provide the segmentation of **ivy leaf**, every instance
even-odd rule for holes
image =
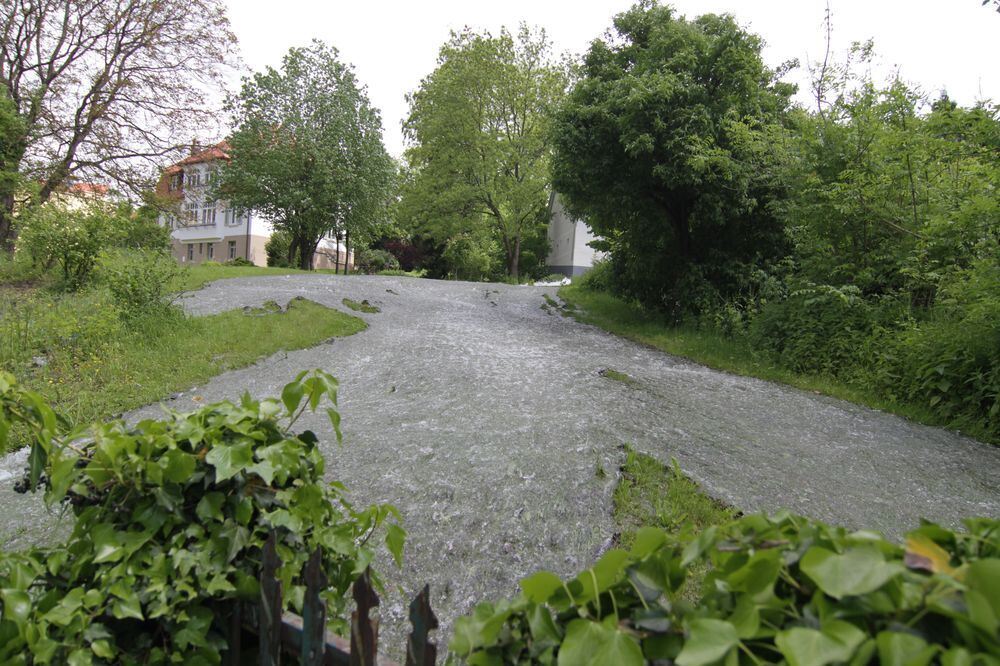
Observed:
[[[872,592],[903,571],[903,567],[897,563],[888,563],[881,552],[872,547],[863,547],[853,548],[840,555],[821,547],[815,546],[807,551],[800,563],[800,567],[819,587],[823,592],[836,599]]]
[[[395,523],[389,523],[386,528],[385,544],[395,560],[397,566],[401,566],[406,533],[402,527]]]
[[[216,469],[216,482],[223,481],[231,478],[248,467],[253,461],[252,449],[248,440],[229,445],[217,444],[211,448],[205,459]]]
[[[561,579],[553,573],[548,571],[540,571],[523,579],[518,583],[527,598],[534,603],[543,603],[549,600],[549,599],[555,591],[562,588],[563,584]]]
[[[566,635],[561,645],[558,655],[557,666],[588,666],[594,662],[594,658],[597,652],[605,642],[611,639],[611,634],[615,633],[614,629],[609,629],[606,625],[587,619],[578,618],[567,624]]]
[[[640,646],[633,637],[619,630],[614,630],[602,643],[589,663],[594,666],[598,666],[606,664],[612,664],[624,666],[642,666],[646,663]]]
[[[342,444],[343,437],[340,426],[341,422],[341,415],[334,409],[330,407],[327,411],[328,416],[334,429],[338,444]]]
[[[305,388],[299,380],[297,380],[288,384],[283,388],[281,396],[282,402],[287,410],[288,415],[293,415],[298,408],[305,394]]]
[[[194,456],[177,449],[171,449],[164,454],[160,459],[159,463],[163,470],[165,479],[170,482],[175,483],[182,483],[190,479],[196,467],[196,459]]]
[[[224,519],[222,511],[222,507],[225,501],[225,495],[220,492],[209,492],[203,496],[196,506],[196,515],[203,521],[215,520],[220,521]]]
[[[115,562],[122,558],[124,554],[124,550],[117,536],[116,531],[112,525],[104,523],[92,528],[92,537],[94,548],[94,557],[93,562],[97,564],[107,562]]]
[[[775,644],[788,661],[790,666],[820,666],[831,663],[848,661],[865,638],[864,633],[852,624],[835,619],[824,626],[822,631],[801,627],[797,627],[778,633],[775,639]]]
[[[879,663],[884,666],[925,666],[930,663],[939,649],[928,645],[925,640],[913,634],[891,631],[882,631],[876,638],[879,659]]]
[[[908,568],[924,570],[934,573],[944,573],[954,576],[955,570],[950,564],[950,554],[924,534],[912,534],[907,537],[906,544],[905,563]]]
[[[13,622],[16,625],[24,624],[27,620],[32,610],[32,602],[28,595],[23,591],[15,589],[0,589],[0,598],[3,602],[3,608],[2,619]]]
[[[700,666],[713,663],[722,659],[739,644],[739,640],[736,629],[731,623],[721,620],[704,618],[695,620],[690,623],[689,634],[683,648],[675,662],[680,666]]]

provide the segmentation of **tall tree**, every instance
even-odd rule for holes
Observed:
[[[554,62],[545,33],[522,27],[516,37],[503,29],[498,37],[466,31],[454,33],[440,51],[437,68],[421,82],[419,89],[408,97],[411,112],[403,128],[411,145],[405,153],[411,176],[404,192],[404,207],[410,215],[433,225],[429,235],[441,241],[490,226],[503,248],[507,274],[516,278],[525,236],[542,233],[549,186],[549,151],[546,141],[549,115],[563,95],[566,87],[565,68]]]
[[[277,229],[287,232],[291,242],[290,255],[298,258],[301,268],[310,269],[319,242],[328,235],[349,239],[364,236],[370,226],[384,220],[395,175],[395,165],[383,146],[381,120],[349,66],[339,61],[336,49],[315,40],[308,48],[291,48],[284,58],[280,72],[271,67],[244,80],[240,95],[228,101],[237,127],[231,137],[230,163],[223,168],[217,192],[237,207],[258,211],[271,219]]]
[[[761,39],[739,27],[730,16],[707,15],[689,21],[653,1],[644,1],[614,18],[615,37],[595,40],[586,56],[582,75],[557,115],[552,134],[554,149],[553,177],[555,189],[564,195],[571,211],[586,218],[596,232],[610,240],[614,260],[634,288],[632,295],[659,307],[675,308],[680,296],[697,288],[723,289],[735,265],[775,251],[782,238],[781,228],[765,205],[772,187],[761,164],[767,131],[778,121],[794,88],[779,83],[761,59]]]
[[[221,83],[220,64],[228,60],[236,43],[220,0],[8,0],[0,4],[0,91],[10,99],[20,119],[20,131],[4,139],[11,142],[0,153],[0,172],[18,172],[40,184],[37,196],[42,203],[72,175],[115,181],[120,187],[138,193],[148,186],[156,162],[212,119],[201,100],[205,91]],[[14,197],[6,192],[0,203],[0,246],[10,243]]]

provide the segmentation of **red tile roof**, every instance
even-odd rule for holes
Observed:
[[[217,160],[228,160],[231,148],[227,141],[224,140],[212,146],[208,147],[197,152],[185,158],[168,168],[168,172],[172,168],[188,165]]]

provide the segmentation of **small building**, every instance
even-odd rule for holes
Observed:
[[[587,244],[597,238],[583,220],[573,220],[562,204],[557,193],[553,192],[550,196],[549,205],[549,224],[548,228],[549,254],[546,263],[550,271],[572,277],[580,275],[592,267],[595,261],[603,257],[603,253],[595,250]]]
[[[225,140],[212,146],[201,148],[193,146],[189,156],[163,170],[156,189],[158,197],[168,203],[168,209],[159,216],[159,223],[171,229],[172,254],[181,264],[197,264],[207,261],[225,262],[239,257],[259,266],[267,266],[266,244],[274,230],[271,222],[251,212],[234,208],[227,201],[211,199],[210,192],[218,177],[218,170],[229,158],[230,146]],[[320,243],[313,260],[314,268],[329,268],[353,265],[353,253],[346,253],[340,242],[326,236]]]

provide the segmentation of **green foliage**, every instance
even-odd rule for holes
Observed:
[[[171,247],[171,230],[167,227],[158,223],[159,208],[151,206],[143,206],[133,210],[130,205],[126,204],[119,208],[119,216],[129,217],[129,223],[124,224],[124,234],[120,241],[120,246],[126,249],[140,250],[148,252],[169,252]]]
[[[227,261],[222,265],[233,267],[248,267],[255,266],[255,264],[245,258],[241,257],[236,257]]]
[[[381,311],[378,307],[371,304],[366,300],[361,301],[359,302],[345,297],[342,302],[347,307],[352,310],[362,312],[369,314],[373,314],[381,312]]]
[[[403,179],[402,199],[397,207],[397,221],[413,232],[434,240],[439,247],[464,234],[479,239],[492,232],[497,242],[490,256],[508,276],[516,278],[526,269],[533,273],[544,259],[549,187],[549,150],[545,139],[551,111],[563,95],[566,84],[565,68],[552,61],[550,45],[543,31],[533,32],[523,25],[516,36],[502,28],[499,36],[467,30],[453,34],[440,51],[437,67],[408,98],[411,111],[404,128],[411,145],[406,152],[407,169]],[[481,272],[464,263],[467,257],[453,252],[447,255],[448,271],[458,274]],[[527,265],[522,266],[522,253],[526,253]]]
[[[291,237],[287,231],[281,230],[275,230],[265,245],[265,250],[267,257],[267,267],[287,267],[299,264],[296,257],[290,257]]]
[[[488,234],[470,232],[457,234],[447,239],[444,249],[441,255],[450,268],[449,277],[467,280],[486,280],[495,274],[498,245]]]
[[[700,300],[690,298],[692,287],[727,293],[736,287],[728,272],[733,263],[781,256],[785,243],[782,227],[767,204],[779,188],[770,176],[771,144],[792,90],[762,63],[760,38],[742,29],[731,16],[706,15],[689,21],[655,2],[644,1],[614,18],[613,37],[594,40],[584,60],[582,75],[555,116],[551,134],[553,148],[553,185],[574,215],[585,218],[596,234],[605,238],[615,261],[621,292],[652,306],[674,312],[696,311]]]
[[[356,253],[355,264],[359,270],[367,274],[371,274],[383,271],[400,270],[400,264],[397,258],[385,249],[365,248]]]
[[[96,264],[99,253],[106,248],[119,243],[124,237],[128,220],[96,206],[77,211],[65,210],[56,205],[47,205],[34,208],[19,221],[21,228],[18,240],[18,251],[27,253],[36,263],[47,267],[53,264],[60,266],[63,283],[67,289],[76,289],[84,284]]]
[[[288,232],[289,254],[301,269],[310,269],[317,244],[327,233],[347,233],[357,242],[378,234],[373,230],[386,221],[389,201],[395,182],[395,164],[386,152],[381,139],[381,121],[350,67],[339,61],[337,50],[315,40],[308,48],[291,48],[283,60],[281,72],[270,68],[244,80],[239,97],[229,99],[229,109],[234,112],[237,128],[230,138],[231,160],[222,170],[217,192],[237,207],[258,211],[273,220],[276,230]]]
[[[468,664],[635,664],[670,662],[683,666],[718,664],[755,664],[900,663],[990,664],[1000,658],[1000,521],[985,519],[966,520],[967,532],[953,532],[928,523],[910,533],[904,548],[869,532],[854,532],[784,513],[773,516],[752,515],[693,534],[672,535],[652,527],[639,529],[629,550],[612,549],[593,566],[567,582],[544,570],[520,581],[521,594],[512,601],[479,604],[472,615],[458,619],[450,646],[453,656]],[[684,588],[691,569],[708,571],[694,602],[684,599]]]
[[[66,545],[0,556],[0,661],[7,663],[217,663],[226,645],[214,614],[226,603],[259,597],[258,570],[263,544],[272,530],[277,534],[277,551],[284,564],[279,572],[288,607],[301,613],[304,588],[299,576],[309,555],[318,547],[323,551],[322,568],[330,583],[323,597],[330,611],[330,627],[343,632],[348,626],[346,592],[375,557],[371,537],[384,525],[386,545],[399,563],[404,535],[396,509],[389,505],[351,506],[342,484],[324,482],[324,461],[316,436],[308,430],[297,434],[290,431],[302,413],[336,401],[337,380],[317,370],[301,374],[282,390],[281,400],[255,400],[247,395],[237,404],[222,401],[188,414],[171,412],[161,421],[146,420],[130,428],[119,422],[74,429],[37,394],[21,389],[11,375],[0,374],[0,447],[12,423],[32,431],[27,488],[43,487],[49,507],[65,503],[72,507],[73,528]],[[339,441],[339,414],[333,406],[326,409]]]
[[[111,250],[100,253],[96,274],[97,280],[107,288],[126,322],[145,316],[155,316],[171,306],[177,297],[177,285],[183,270],[173,258],[161,251],[139,250]]]

